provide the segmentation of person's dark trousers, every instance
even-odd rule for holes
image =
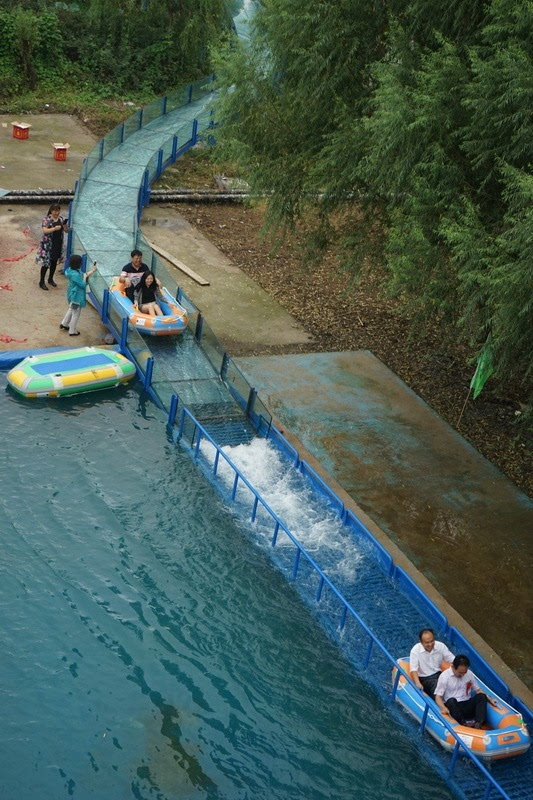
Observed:
[[[487,696],[483,693],[479,693],[474,695],[466,701],[458,701],[454,698],[448,699],[445,704],[453,718],[460,724],[464,725],[467,719],[474,718],[476,723],[483,724],[486,719]]]
[[[439,671],[429,676],[419,676],[420,683],[421,683],[424,691],[431,699],[435,700],[435,691],[441,672]]]
[[[50,266],[49,270],[48,283],[54,286],[56,285],[53,280],[57,265],[58,259],[59,258],[51,258],[50,262]]]

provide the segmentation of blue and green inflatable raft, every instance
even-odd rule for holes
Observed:
[[[92,347],[79,348],[26,357],[8,373],[7,378],[10,386],[18,393],[29,398],[63,396],[87,392],[100,389],[112,388],[133,378],[137,372],[133,363],[116,351]]]

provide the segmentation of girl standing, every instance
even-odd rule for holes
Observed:
[[[68,225],[65,219],[60,216],[60,212],[61,208],[59,204],[52,204],[48,210],[46,217],[42,220],[42,236],[38,246],[36,259],[36,263],[41,265],[39,287],[44,290],[48,290],[45,280],[46,271],[49,270],[48,283],[54,287],[58,287],[54,280],[54,273],[62,252],[64,232],[68,232]]]
[[[84,274],[80,272],[82,261],[81,256],[75,254],[70,256],[67,267],[64,274],[68,279],[67,298],[69,305],[68,309],[62,321],[59,326],[62,330],[69,330],[69,335],[74,336],[80,335],[77,326],[82,309],[86,304],[86,284],[88,279],[96,270],[96,261],[91,270]]]

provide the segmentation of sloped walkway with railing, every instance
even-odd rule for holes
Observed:
[[[164,407],[175,392],[219,440],[229,444],[247,441],[254,435],[246,413],[246,403],[239,403],[231,389],[231,384],[237,384],[249,393],[250,388],[242,375],[223,350],[199,311],[181,290],[143,237],[138,227],[142,207],[149,202],[150,185],[177,157],[195,144],[201,131],[208,131],[210,122],[209,105],[212,99],[212,80],[207,78],[178,92],[160,99],[139,111],[112,131],[94,148],[85,161],[70,212],[71,230],[68,251],[83,254],[87,262],[98,262],[98,274],[91,281],[91,290],[96,306],[105,309],[105,321],[111,323],[117,336],[121,335],[123,321],[119,312],[111,303],[107,291],[113,276],[119,274],[133,247],[141,247],[144,258],[166,286],[188,310],[190,325],[184,335],[166,340],[144,340],[131,326],[127,326],[126,339],[141,371],[146,375],[146,365],[150,363],[149,385]]]

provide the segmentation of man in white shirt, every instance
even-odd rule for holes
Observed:
[[[474,718],[474,722],[471,727],[481,728],[486,719],[487,696],[480,688],[473,673],[469,670],[470,662],[467,656],[457,655],[453,661],[451,667],[443,671],[439,678],[435,692],[435,700],[443,714],[450,714],[460,725],[465,725],[467,720]]]
[[[454,656],[444,643],[435,640],[435,635],[433,629],[425,628],[419,632],[419,642],[411,649],[409,672],[412,679],[416,686],[435,700],[435,689],[441,673],[441,661],[453,662]]]

